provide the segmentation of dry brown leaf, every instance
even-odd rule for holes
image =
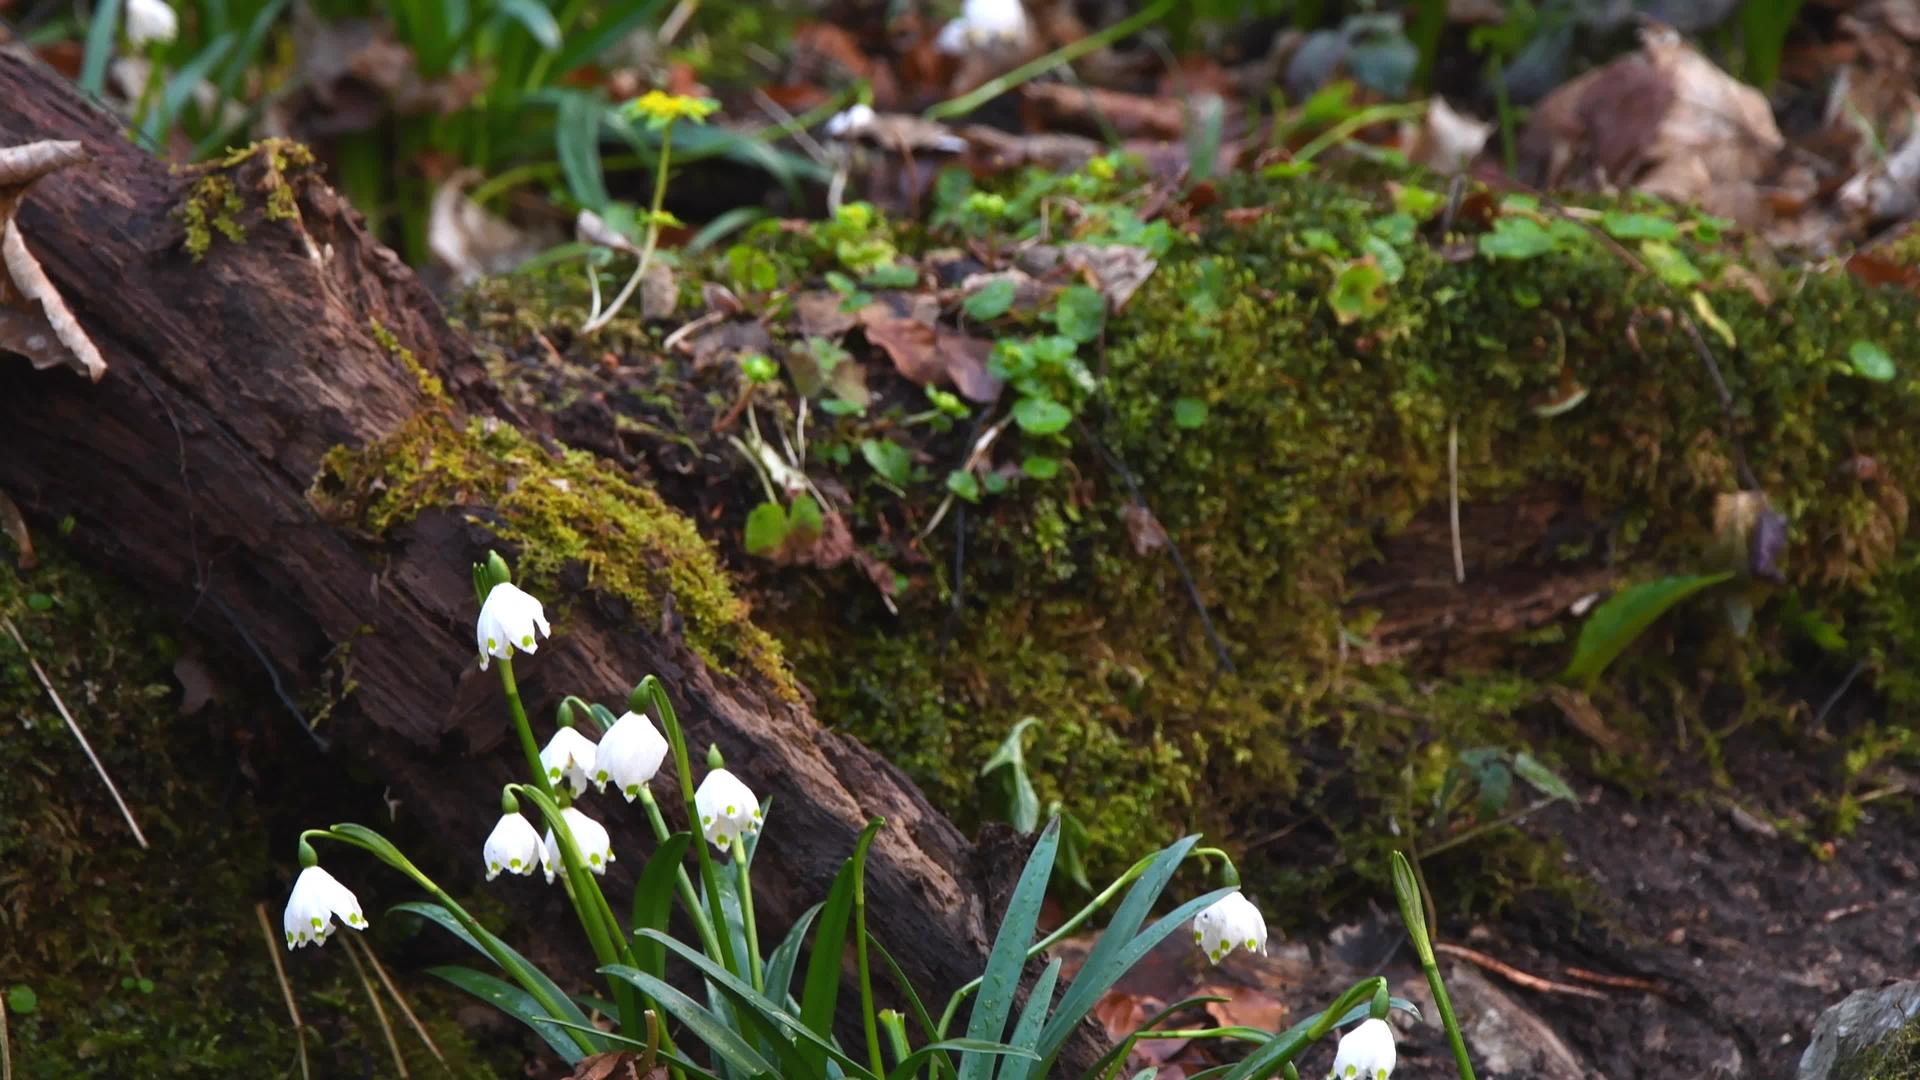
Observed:
[[[1035,274],[1045,274],[1063,265],[1073,272],[1086,276],[1106,297],[1110,312],[1118,313],[1151,275],[1158,263],[1144,248],[1122,245],[1103,245],[1072,243],[1064,245],[1038,245],[1022,250],[1017,257],[1022,267]]]
[[[22,515],[14,501],[4,491],[0,491],[0,530],[13,540],[19,553],[17,564],[21,570],[32,569],[37,563],[29,531]]]
[[[486,275],[510,271],[538,248],[522,231],[467,197],[464,188],[480,176],[476,170],[462,170],[442,182],[436,189],[430,203],[427,236],[430,254],[463,284],[469,284]]]
[[[910,314],[897,314],[897,306],[878,302],[863,309],[859,317],[869,342],[886,353],[902,376],[919,386],[951,385],[965,398],[982,404],[994,400],[1000,393],[1001,383],[987,369],[992,343],[932,323],[932,311],[926,304],[913,304]]]
[[[589,210],[582,209],[575,218],[575,236],[582,242],[635,256],[639,256],[639,249],[624,235],[607,224],[600,216]]]
[[[64,363],[96,381],[105,373],[106,363],[27,247],[15,215],[30,186],[42,176],[87,158],[83,145],[76,141],[42,141],[0,150],[0,349],[24,355],[38,370]]]
[[[803,336],[837,339],[860,323],[859,313],[844,310],[844,299],[841,294],[828,290],[805,290],[793,296],[793,310],[798,328]]]
[[[1407,156],[1415,163],[1443,174],[1450,174],[1466,170],[1480,153],[1494,129],[1494,125],[1454,110],[1438,95],[1429,100],[1427,111],[1411,141]]]
[[[1754,224],[1765,216],[1758,182],[1774,173],[1784,143],[1765,95],[1728,75],[1667,28],[1655,26],[1644,33],[1642,49],[1561,85],[1535,108],[1520,143],[1523,172],[1542,187],[1576,185],[1604,191],[1630,187],[1677,201],[1695,203],[1712,212]]]
[[[1128,505],[1123,511],[1123,519],[1136,554],[1144,556],[1166,548],[1168,541],[1167,534],[1149,507],[1137,502]]]
[[[1287,1005],[1264,993],[1250,988],[1207,985],[1195,991],[1195,996],[1212,996],[1227,997],[1228,1001],[1207,1003],[1204,1010],[1221,1026],[1242,1026],[1271,1031],[1283,1030],[1285,1017],[1291,1012]]]

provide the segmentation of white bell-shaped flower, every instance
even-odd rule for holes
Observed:
[[[735,837],[757,832],[761,823],[761,813],[758,801],[751,789],[725,768],[709,772],[695,793],[695,802],[702,832],[709,841],[723,851],[729,849]]]
[[[367,924],[355,895],[320,866],[305,867],[296,879],[286,907],[283,922],[289,950],[310,943],[322,945],[334,930],[333,917],[337,915],[343,923],[357,930],[363,930]]]
[[[540,758],[550,784],[557,786],[564,780],[571,786],[572,793],[577,796],[583,793],[596,767],[597,749],[594,743],[572,726],[560,726],[540,754]]]
[[[492,588],[482,606],[476,625],[476,636],[482,671],[488,667],[490,656],[510,660],[516,648],[531,653],[536,652],[536,630],[540,636],[550,636],[550,627],[539,600],[510,583],[501,583]]]
[[[1257,907],[1237,890],[1209,906],[1196,916],[1193,923],[1194,939],[1212,963],[1218,963],[1237,947],[1264,954],[1268,935],[1264,919]]]
[[[1340,1080],[1388,1080],[1396,1063],[1396,1048],[1391,1026],[1385,1020],[1369,1018],[1356,1026],[1340,1038],[1333,1067],[1328,1076]]]
[[[125,30],[128,42],[136,50],[143,49],[150,42],[169,45],[177,36],[178,20],[174,9],[164,0],[127,0]]]
[[[951,55],[958,55],[978,48],[1009,49],[1026,48],[1034,34],[1022,0],[965,0],[961,16],[945,24],[934,41],[937,51]]]
[[[503,815],[486,840],[483,849],[487,872],[487,880],[491,881],[503,871],[521,875],[530,875],[538,865],[544,868],[548,861],[548,853],[537,830],[522,814],[516,811]]]
[[[669,744],[647,716],[630,711],[623,714],[607,731],[596,748],[593,778],[597,790],[604,793],[607,783],[613,783],[627,801],[632,802],[642,789],[658,772],[669,750]]]
[[[589,868],[596,874],[604,874],[608,864],[616,860],[611,848],[609,833],[603,826],[572,806],[562,808],[561,814]],[[563,861],[554,831],[550,827],[544,838],[548,861],[542,863],[547,881],[550,885],[558,875],[555,866]]]

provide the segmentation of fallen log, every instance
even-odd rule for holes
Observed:
[[[0,146],[62,138],[81,141],[92,159],[40,182],[17,215],[27,242],[107,360],[98,383],[0,359],[0,486],[37,522],[71,521],[71,544],[104,567],[138,584],[229,653],[236,676],[270,685],[308,733],[390,785],[405,815],[449,846],[441,867],[475,871],[501,787],[522,765],[492,675],[475,666],[469,566],[494,545],[553,571],[544,583],[557,634],[517,672],[538,732],[564,693],[616,703],[643,673],[661,676],[697,747],[720,744],[730,767],[775,803],[759,852],[755,891],[765,928],[783,927],[824,894],[867,818],[886,818],[868,865],[871,926],[919,987],[943,994],[981,970],[989,938],[969,843],[896,768],[852,739],[821,728],[771,644],[754,630],[711,555],[684,520],[645,490],[515,435],[477,357],[416,278],[289,144],[264,144],[204,170],[171,170],[128,143],[118,122],[21,51],[0,50]],[[615,501],[653,536],[623,536],[623,558],[586,564],[514,542],[512,501],[524,480]],[[468,446],[509,437],[513,451],[486,479],[429,474],[441,459],[405,461],[408,478],[446,497],[368,525],[374,503],[389,505],[396,481],[382,472],[384,456],[427,451],[428,434]],[[628,881],[649,848],[636,812],[610,821]],[[295,699],[333,685],[344,688],[322,731],[312,731]],[[273,738],[295,754],[311,750],[284,716]],[[639,585],[621,596],[597,585],[617,570]]]

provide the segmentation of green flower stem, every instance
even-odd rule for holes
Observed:
[[[700,903],[684,866],[676,867],[677,885],[682,905],[693,922],[705,953],[716,962],[722,962],[722,957],[713,926],[704,907]],[[639,797],[645,808],[657,841],[664,843],[672,834],[649,787],[642,786]],[[704,842],[704,838],[695,833],[696,842]]]
[[[922,115],[928,120],[941,120],[965,114],[1034,78],[1112,44],[1159,21],[1173,6],[1173,0],[1159,0],[1129,18],[1053,51],[983,84],[975,90],[928,108]]]
[[[1124,888],[1142,874],[1154,860],[1158,853],[1142,858],[1055,930],[1030,947],[1026,955],[1028,959],[1034,958],[1075,931]],[[976,978],[955,991],[942,1014],[936,1033],[936,1038],[944,1038],[964,999],[979,989],[983,979]],[[1227,863],[1229,874],[1237,881],[1237,873],[1228,854],[1219,848],[1197,847],[1190,850],[1186,857],[1218,857]]]
[[[621,290],[604,310],[581,327],[582,335],[591,335],[605,327],[630,298],[635,289],[639,287],[649,266],[662,230],[661,217],[668,180],[668,171],[674,122],[668,121],[662,129],[656,176],[647,229],[636,268]]]
[[[1222,1026],[1203,1029],[1156,1029],[1137,1031],[1133,1037],[1140,1039],[1191,1039],[1224,1038],[1256,1042],[1264,1042],[1269,1033],[1243,1026]]]
[[[456,901],[395,848],[389,844],[384,848],[356,837],[329,830],[309,829],[299,834],[302,841],[315,837],[336,841],[366,851],[408,877],[453,916],[467,932],[487,953],[501,970],[507,973],[551,1015],[558,1016],[565,1013],[564,1005],[551,997],[537,981],[520,977],[518,964],[500,948],[496,939]],[[586,1033],[569,1030],[569,1036],[585,1054],[597,1053],[600,1049]]]
[[[497,664],[500,679],[528,766],[536,787],[550,801],[556,801],[556,796],[541,761],[538,744],[534,736],[518,691],[511,660],[499,657]]]
[[[896,1063],[902,1062],[912,1054],[903,1016],[899,1012],[892,1010],[885,1010],[878,1015],[878,1023],[886,1033],[889,1047]],[[876,1075],[885,1075],[884,1071],[875,1069]]]
[[[1418,885],[1411,864],[1403,853],[1396,851],[1391,854],[1391,870],[1393,883],[1403,920],[1432,993],[1452,1050],[1458,1075],[1463,1080],[1474,1080],[1474,1074],[1463,1036],[1439,971],[1428,928]]]
[[[705,890],[714,932],[717,939],[722,964],[731,973],[738,976],[743,973],[732,949],[731,936],[727,931],[713,858],[701,827],[690,763],[683,730],[663,685],[656,676],[648,675],[641,682],[653,702],[669,742],[698,859],[702,883]]]
[[[556,801],[527,785],[520,785],[520,791],[537,806],[553,831],[568,884],[568,896],[601,966],[617,963],[635,966],[635,957],[589,867]],[[642,1022],[635,987],[609,976],[608,983],[614,994],[623,1031],[638,1031]]]
[[[861,872],[854,877],[854,909],[856,925],[856,958],[864,1031],[868,1047],[871,1068],[876,1076],[886,1076],[877,1029],[866,923],[865,873]],[[897,1013],[892,1013],[897,1033],[891,1027],[888,1034],[893,1038],[896,1057],[904,1056],[905,1035],[903,1023]]]
[[[752,985],[756,991],[764,991],[764,969],[757,933],[756,916],[752,897],[750,868],[743,836],[735,836],[732,847],[732,860],[735,871],[745,933],[749,955],[748,959]]]

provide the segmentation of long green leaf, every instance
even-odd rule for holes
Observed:
[[[1194,835],[1183,838],[1158,853],[1128,892],[1065,994],[1055,1015],[1048,1022],[1037,1047],[1042,1058],[1048,1060],[1064,1044],[1073,1027],[1132,963],[1124,957],[1138,930],[1171,877],[1199,837]],[[1039,1076],[1044,1070],[1034,1070],[1027,1075]]]
[[[87,94],[98,95],[103,92],[106,75],[121,21],[122,0],[101,0],[94,8],[85,41],[79,85]]]
[[[996,934],[969,1021],[966,1038],[986,1043],[998,1042],[1004,1032],[1019,979],[1051,874],[1060,836],[1060,821],[1056,816],[1044,829],[1023,869]],[[986,1080],[994,1064],[989,1056],[970,1054],[962,1060],[958,1080]]]
[[[558,92],[558,113],[554,130],[556,153],[570,192],[575,200],[589,210],[603,213],[610,199],[605,183],[599,145],[601,126],[607,109],[603,102],[591,95],[575,91]]]
[[[1582,682],[1589,690],[1609,664],[1664,613],[1689,596],[1731,579],[1732,571],[1713,574],[1674,576],[1630,587],[1614,595],[1594,609],[1583,626],[1576,643],[1573,657],[1562,676],[1568,680]]]
[[[920,997],[902,968],[876,936],[869,932],[866,937],[870,945],[879,955],[891,973],[897,986],[906,999],[913,1016],[927,1038],[934,1038],[936,1030],[935,1023]]]
[[[937,1056],[953,1053],[965,1054],[968,1061],[978,1060],[991,1062],[994,1057],[1033,1059],[1033,1053],[1003,1044],[968,1038],[960,1038],[941,1041],[921,1047],[901,1062],[888,1075],[888,1080],[910,1080],[928,1062]]]
[[[1054,957],[1049,962],[1031,989],[1028,1001],[1015,1025],[1009,1044],[1022,1050],[1033,1051],[1037,1044],[1052,1003],[1054,990],[1062,968],[1062,958]],[[1026,1073],[1025,1063],[1017,1059],[1007,1059],[1001,1063],[1000,1074],[1001,1080],[1011,1080]]]
[[[508,960],[507,973],[524,986],[536,987],[541,995],[559,1004],[558,1017],[586,1024],[587,1018],[546,974],[517,951],[482,927],[479,932],[487,935],[489,944]],[[410,901],[394,906],[390,911],[411,913],[433,922],[462,940],[477,952],[495,962],[495,956],[461,924],[455,916],[439,904],[421,901]]]
[[[603,1031],[588,1025],[550,1019],[546,1021],[571,1030],[580,1030],[598,1035],[610,1042],[642,1050],[648,1049],[647,1041],[618,1034]],[[655,1047],[655,1052],[658,1058],[678,1067],[698,1080],[723,1080],[716,1075],[663,1047]]]
[[[553,15],[546,6],[534,0],[495,0],[501,16],[521,25],[543,49],[550,50],[557,49],[561,43],[561,30]]]
[[[558,1054],[571,1066],[586,1056],[567,1029],[550,1021],[546,1010],[526,991],[493,975],[462,967],[447,965],[428,969],[429,973],[454,985],[528,1025]]]
[[[726,970],[703,953],[663,933],[649,930],[648,935],[700,971],[712,987],[725,994],[735,1006],[751,1010],[764,1027],[777,1035],[784,1036],[790,1033],[792,1037],[816,1048],[858,1077],[871,1078],[871,1072],[836,1047],[828,1035],[818,1034],[806,1028],[799,1018]],[[810,1068],[806,1075],[818,1075],[822,1070]]]
[[[752,1077],[777,1078],[780,1073],[736,1032],[710,1010],[663,980],[625,965],[614,964],[601,967],[600,973],[628,982],[657,1003],[661,1009],[681,1022],[693,1036],[710,1049],[719,1061]]]
[[[597,21],[590,30],[569,32],[564,46],[547,71],[554,76],[563,75],[584,64],[593,61],[615,43],[640,26],[651,21],[663,0],[626,0],[603,7],[598,14]]]
[[[764,976],[764,994],[771,1001],[784,1008],[788,1003],[793,975],[797,969],[802,948],[807,934],[824,905],[816,903],[803,912],[790,929],[786,936],[767,958]]]
[[[658,944],[641,938],[640,932],[647,929],[666,929],[670,917],[677,883],[676,876],[691,840],[691,834],[684,831],[669,836],[647,861],[636,883],[633,899],[631,927],[636,939],[636,958],[643,969],[658,977],[665,977],[664,954]]]
[[[1181,1000],[1165,1006],[1136,1027],[1128,1036],[1116,1043],[1087,1074],[1094,1077],[1105,1077],[1114,1066],[1126,1058],[1142,1033],[1153,1028],[1171,1015],[1185,1009],[1209,1003],[1228,1002],[1230,998],[1220,995],[1199,995]]]
[[[142,124],[142,139],[147,145],[157,147],[195,90],[235,43],[238,37],[230,32],[216,38],[179,68],[165,83],[157,103],[153,103]]]
[[[882,823],[877,819],[869,822],[857,839],[853,853],[842,865],[823,903],[814,934],[801,994],[801,1018],[810,1030],[823,1036],[831,1035],[842,977],[847,933],[856,889],[864,871],[865,856]]]

